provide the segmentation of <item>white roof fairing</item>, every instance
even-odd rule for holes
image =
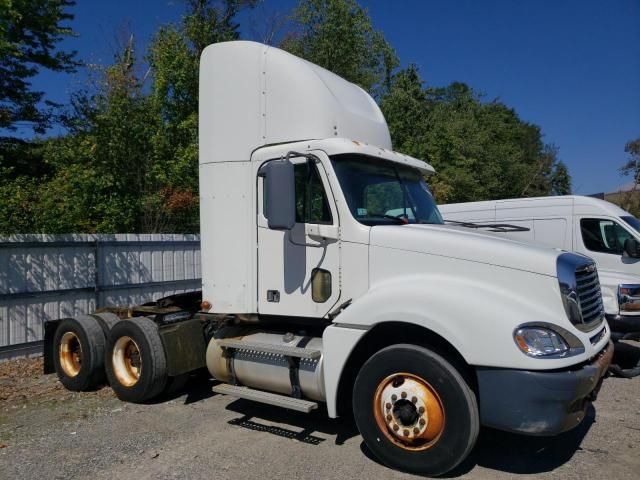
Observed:
[[[248,161],[253,151],[261,146],[295,141],[342,137],[353,139],[391,151],[391,140],[386,122],[376,102],[361,88],[322,68],[279,49],[254,42],[235,41],[218,43],[205,48],[201,57],[199,112],[200,163]]]

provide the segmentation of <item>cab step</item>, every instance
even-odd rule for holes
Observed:
[[[247,387],[228,384],[221,384],[213,386],[212,391],[215,393],[222,394],[245,399],[280,407],[305,413],[308,413],[318,408],[318,404],[315,402],[301,399],[297,399],[292,397],[254,389]]]
[[[320,350],[286,345],[276,345],[264,343],[243,341],[231,339],[221,339],[217,341],[219,346],[225,348],[254,351],[281,355],[285,356],[312,359],[319,359],[322,353]]]

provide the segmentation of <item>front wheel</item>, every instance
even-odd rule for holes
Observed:
[[[479,431],[479,415],[475,394],[458,371],[442,357],[427,349],[412,345],[400,344],[388,347],[376,353],[364,364],[356,379],[353,395],[353,407],[356,423],[366,444],[375,456],[390,467],[401,470],[433,476],[441,475],[453,469],[467,457],[474,445]]]

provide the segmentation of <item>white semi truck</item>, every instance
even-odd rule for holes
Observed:
[[[104,375],[121,400],[143,403],[180,382],[186,373],[205,366],[218,382],[213,391],[309,413],[323,403],[330,418],[352,414],[367,446],[383,463],[402,470],[437,475],[450,471],[471,452],[481,425],[532,435],[554,435],[579,425],[598,390],[612,355],[595,264],[584,256],[532,245],[445,225],[424,179],[435,171],[427,163],[393,151],[385,119],[373,99],[360,88],[319,67],[280,50],[257,43],[240,41],[211,45],[203,51],[200,68],[200,174],[202,293],[165,298],[151,305],[129,308],[130,319],[104,312],[48,322],[45,329],[45,371],[55,371],[66,388],[81,390],[93,387]]]

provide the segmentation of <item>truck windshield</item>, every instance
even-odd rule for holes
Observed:
[[[352,215],[361,223],[372,226],[379,225],[416,223],[427,224],[442,224],[443,220],[432,195],[420,172],[413,168],[368,156],[351,154],[332,155],[331,160]]]
[[[633,216],[621,216],[621,219],[625,221],[628,225],[632,227],[635,231],[640,233],[640,220]]]

